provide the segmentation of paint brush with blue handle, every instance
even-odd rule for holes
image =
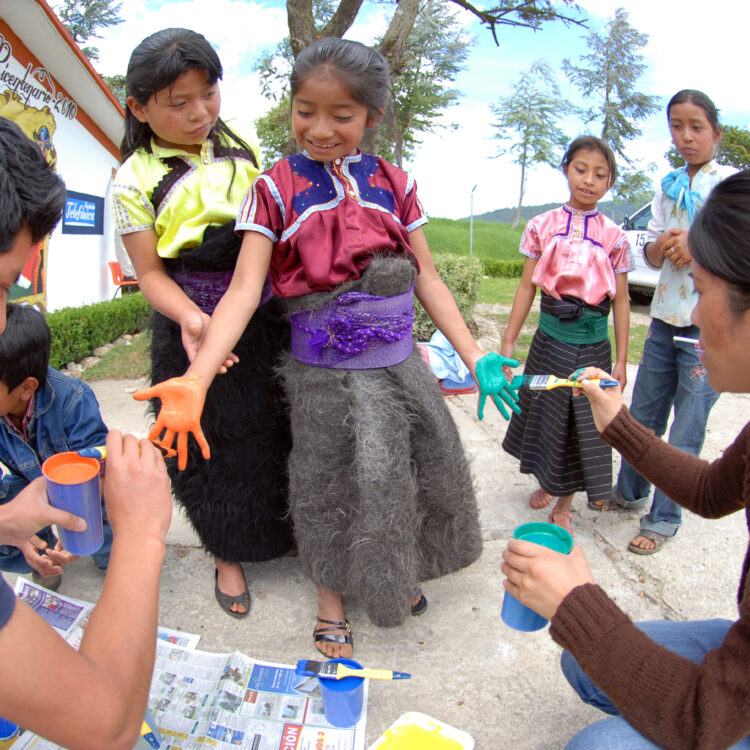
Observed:
[[[383,680],[393,680],[408,679],[412,676],[408,673],[388,670],[363,668],[359,669],[352,668],[340,663],[309,660],[299,660],[295,670],[295,674],[338,680],[347,677],[356,677]]]
[[[106,460],[107,454],[106,446],[102,445],[79,450],[78,455],[85,457],[90,457],[99,460]],[[166,448],[160,446],[156,446],[161,452],[164,458],[169,458],[177,455],[176,449]]]
[[[566,378],[562,378],[551,375],[516,375],[513,379],[510,387],[517,389],[523,386],[527,387],[531,390],[549,390],[559,387],[565,387],[580,388],[582,385],[581,381]],[[601,387],[613,387],[621,385],[618,381],[613,379],[601,379],[593,378],[586,381],[597,384]]]

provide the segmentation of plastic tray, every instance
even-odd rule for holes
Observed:
[[[408,712],[397,719],[376,742],[371,745],[367,750],[474,750],[474,740],[469,734],[419,712]]]

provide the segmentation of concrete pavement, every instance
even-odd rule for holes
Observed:
[[[389,631],[372,626],[355,599],[346,603],[355,638],[355,658],[365,665],[409,671],[414,677],[405,683],[371,683],[367,724],[367,744],[372,742],[399,716],[409,710],[422,711],[472,734],[478,748],[561,748],[577,730],[602,715],[579,702],[559,672],[559,649],[545,630],[528,634],[509,630],[499,618],[503,595],[500,556],[516,524],[545,518],[546,512],[530,510],[527,501],[535,480],[519,474],[517,463],[500,448],[506,422],[492,410],[481,424],[475,417],[476,396],[459,396],[448,401],[473,464],[484,539],[483,556],[468,569],[424,585],[431,606],[425,614]],[[633,619],[692,619],[714,617],[735,618],[738,578],[748,539],[743,514],[708,522],[686,512],[681,532],[655,557],[628,554],[626,547],[637,528],[638,513],[597,513],[588,509],[581,494],[574,501],[574,529],[596,579]],[[317,658],[311,637],[315,614],[315,592],[294,557],[244,566],[253,599],[251,613],[245,620],[233,620],[220,610],[213,596],[213,564],[177,507],[168,537],[168,553],[161,580],[160,624],[203,635],[199,647],[212,651],[239,650],[256,658],[290,664],[301,658]],[[147,430],[143,404],[133,401],[130,394],[143,383],[134,381],[101,381],[93,383],[107,426],[144,436]],[[722,394],[711,415],[704,456],[714,458],[732,441],[747,419],[750,396]],[[60,592],[95,602],[104,578],[86,558],[68,566]]]

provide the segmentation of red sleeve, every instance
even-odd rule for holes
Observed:
[[[268,237],[274,243],[279,241],[284,230],[286,217],[289,207],[285,206],[282,196],[282,192],[273,176],[267,172],[258,176],[249,189],[243,201],[235,226],[235,231],[256,231]]]

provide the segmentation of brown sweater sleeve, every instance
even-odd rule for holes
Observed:
[[[708,653],[700,666],[656,644],[643,634],[598,586],[589,584],[575,588],[564,600],[552,620],[550,633],[554,640],[573,654],[585,672],[608,696],[635,728],[664,749],[724,749],[750,733],[750,593],[740,601],[740,619],[732,626],[720,647]],[[744,482],[750,432],[747,426],[721,458],[711,464],[670,447],[632,418],[624,407],[601,436],[618,450],[636,468],[682,504],[706,516],[724,515],[743,506],[750,507],[750,489]],[[747,577],[747,557],[742,576]]]
[[[745,468],[748,462],[748,448],[750,444],[750,424],[746,426],[723,456],[711,463],[669,445],[635,420],[624,406],[601,435],[602,439],[614,447],[638,471],[677,503],[704,517],[713,518],[720,517],[744,508],[745,480]]]

